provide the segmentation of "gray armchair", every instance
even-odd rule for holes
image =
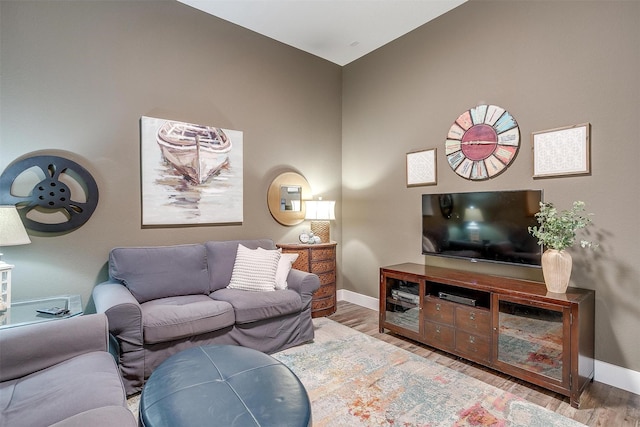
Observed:
[[[105,314],[94,314],[36,324],[0,329],[0,426],[54,426],[58,427],[81,426],[113,426],[124,427],[137,425],[135,418],[127,408],[124,387],[113,357],[108,351],[108,324]]]

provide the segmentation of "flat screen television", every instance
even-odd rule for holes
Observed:
[[[540,266],[542,249],[537,243],[537,239],[529,234],[527,227],[537,225],[535,214],[539,209],[539,203],[542,199],[542,190],[519,190],[515,191],[504,191],[428,194],[422,194],[422,254],[467,259],[471,261],[486,261],[531,266]]]

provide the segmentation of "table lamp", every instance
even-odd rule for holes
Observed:
[[[32,243],[26,231],[16,207],[12,205],[0,205],[0,246],[12,246]],[[11,306],[11,271],[14,266],[3,261],[1,252],[0,255],[0,311],[4,311]]]
[[[330,243],[330,220],[335,220],[335,201],[313,200],[305,200],[306,212],[305,219],[311,220],[311,231],[321,239],[321,243]]]
[[[483,215],[481,210],[471,206],[465,210],[464,217],[464,221],[468,223],[467,228],[469,233],[469,237],[471,242],[476,242],[480,241],[480,234],[479,223],[483,222]]]

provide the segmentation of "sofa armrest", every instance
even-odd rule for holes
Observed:
[[[116,280],[111,280],[95,285],[92,294],[97,313],[105,313],[109,322],[109,330],[116,339],[120,348],[118,360],[128,396],[142,387],[144,372],[144,365],[142,312],[140,304],[126,286]]]
[[[115,336],[122,347],[129,344],[137,348],[143,346],[143,337],[142,312],[140,304],[126,287],[118,281],[108,281],[97,285],[93,291],[93,298],[97,313],[106,313],[109,323],[109,331]],[[126,347],[121,350],[127,351]]]
[[[319,277],[316,274],[310,273],[295,269],[292,268],[287,278],[287,282],[288,288],[297,291],[303,299],[303,304],[308,299],[310,301],[314,292],[319,289],[320,285]]]
[[[49,367],[82,354],[97,351],[107,351],[108,345],[108,324],[107,317],[103,314],[92,314],[47,322],[4,329],[0,330],[0,381],[12,380]]]

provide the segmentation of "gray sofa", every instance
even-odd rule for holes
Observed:
[[[107,350],[109,338],[107,320],[105,314],[94,314],[29,325],[0,329],[0,426],[27,426],[32,427],[45,426],[66,427],[78,426],[115,427],[137,426],[137,421],[127,408],[124,386],[113,357]]]
[[[96,310],[107,315],[111,332],[119,344],[119,365],[128,396],[138,392],[156,367],[169,356],[190,347],[211,344],[227,344],[243,346],[270,353],[313,340],[314,334],[311,313],[312,294],[320,287],[320,281],[316,275],[292,269],[287,277],[288,289],[269,292],[256,292],[228,288],[233,271],[239,244],[251,249],[276,249],[272,240],[210,241],[206,243],[170,246],[115,248],[109,254],[109,280],[96,286],[93,295]]]

